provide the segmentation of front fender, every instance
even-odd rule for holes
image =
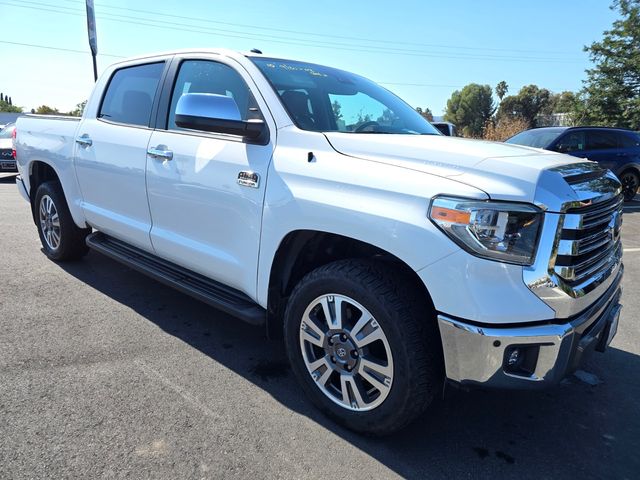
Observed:
[[[456,181],[392,165],[345,156],[331,149],[322,134],[298,131],[294,139],[287,138],[287,134],[281,134],[269,171],[264,205],[261,244],[258,268],[257,299],[262,306],[267,306],[269,279],[274,257],[283,239],[291,232],[299,230],[310,230],[340,235],[367,243],[392,254],[417,271],[459,250],[458,246],[440,232],[427,218],[431,198],[439,193],[487,200],[487,195],[482,191]]]

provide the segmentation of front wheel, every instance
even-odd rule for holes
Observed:
[[[422,413],[431,402],[442,383],[442,362],[438,331],[429,304],[400,273],[371,261],[345,260],[320,267],[306,276],[293,291],[285,315],[285,339],[288,355],[295,375],[310,398],[322,411],[350,429],[369,434],[384,435],[402,428]]]
[[[75,224],[71,215],[60,184],[56,182],[45,182],[39,186],[36,192],[34,203],[36,222],[44,253],[52,260],[61,261],[79,259],[89,251],[85,241],[86,237],[90,232],[91,228],[80,228]]]

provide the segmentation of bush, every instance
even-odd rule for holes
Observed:
[[[482,138],[486,140],[502,142],[505,140],[518,133],[529,128],[529,124],[525,119],[517,117],[504,117],[499,120],[495,120],[491,119],[486,122],[484,128],[484,133]]]

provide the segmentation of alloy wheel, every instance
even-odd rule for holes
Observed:
[[[56,250],[59,248],[61,239],[61,232],[59,216],[55,204],[49,195],[43,195],[40,201],[39,210],[39,220],[42,233],[47,246],[52,250]]]
[[[344,295],[327,294],[319,297],[309,304],[303,315],[299,336],[301,352],[308,371],[317,387],[331,400],[344,408],[355,411],[372,410],[381,404],[389,395],[393,381],[394,369],[392,355],[388,340],[382,328],[369,311],[356,301]]]

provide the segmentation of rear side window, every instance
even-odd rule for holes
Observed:
[[[631,132],[627,134],[621,133],[618,134],[619,148],[632,148],[640,146],[640,136]]]
[[[124,68],[117,70],[113,75],[108,85],[99,113],[98,117],[115,122],[133,125],[149,126],[153,101],[157,90],[164,67],[164,62]]]
[[[617,136],[614,132],[602,131],[588,131],[587,138],[587,149],[590,150],[616,149],[618,146]]]

